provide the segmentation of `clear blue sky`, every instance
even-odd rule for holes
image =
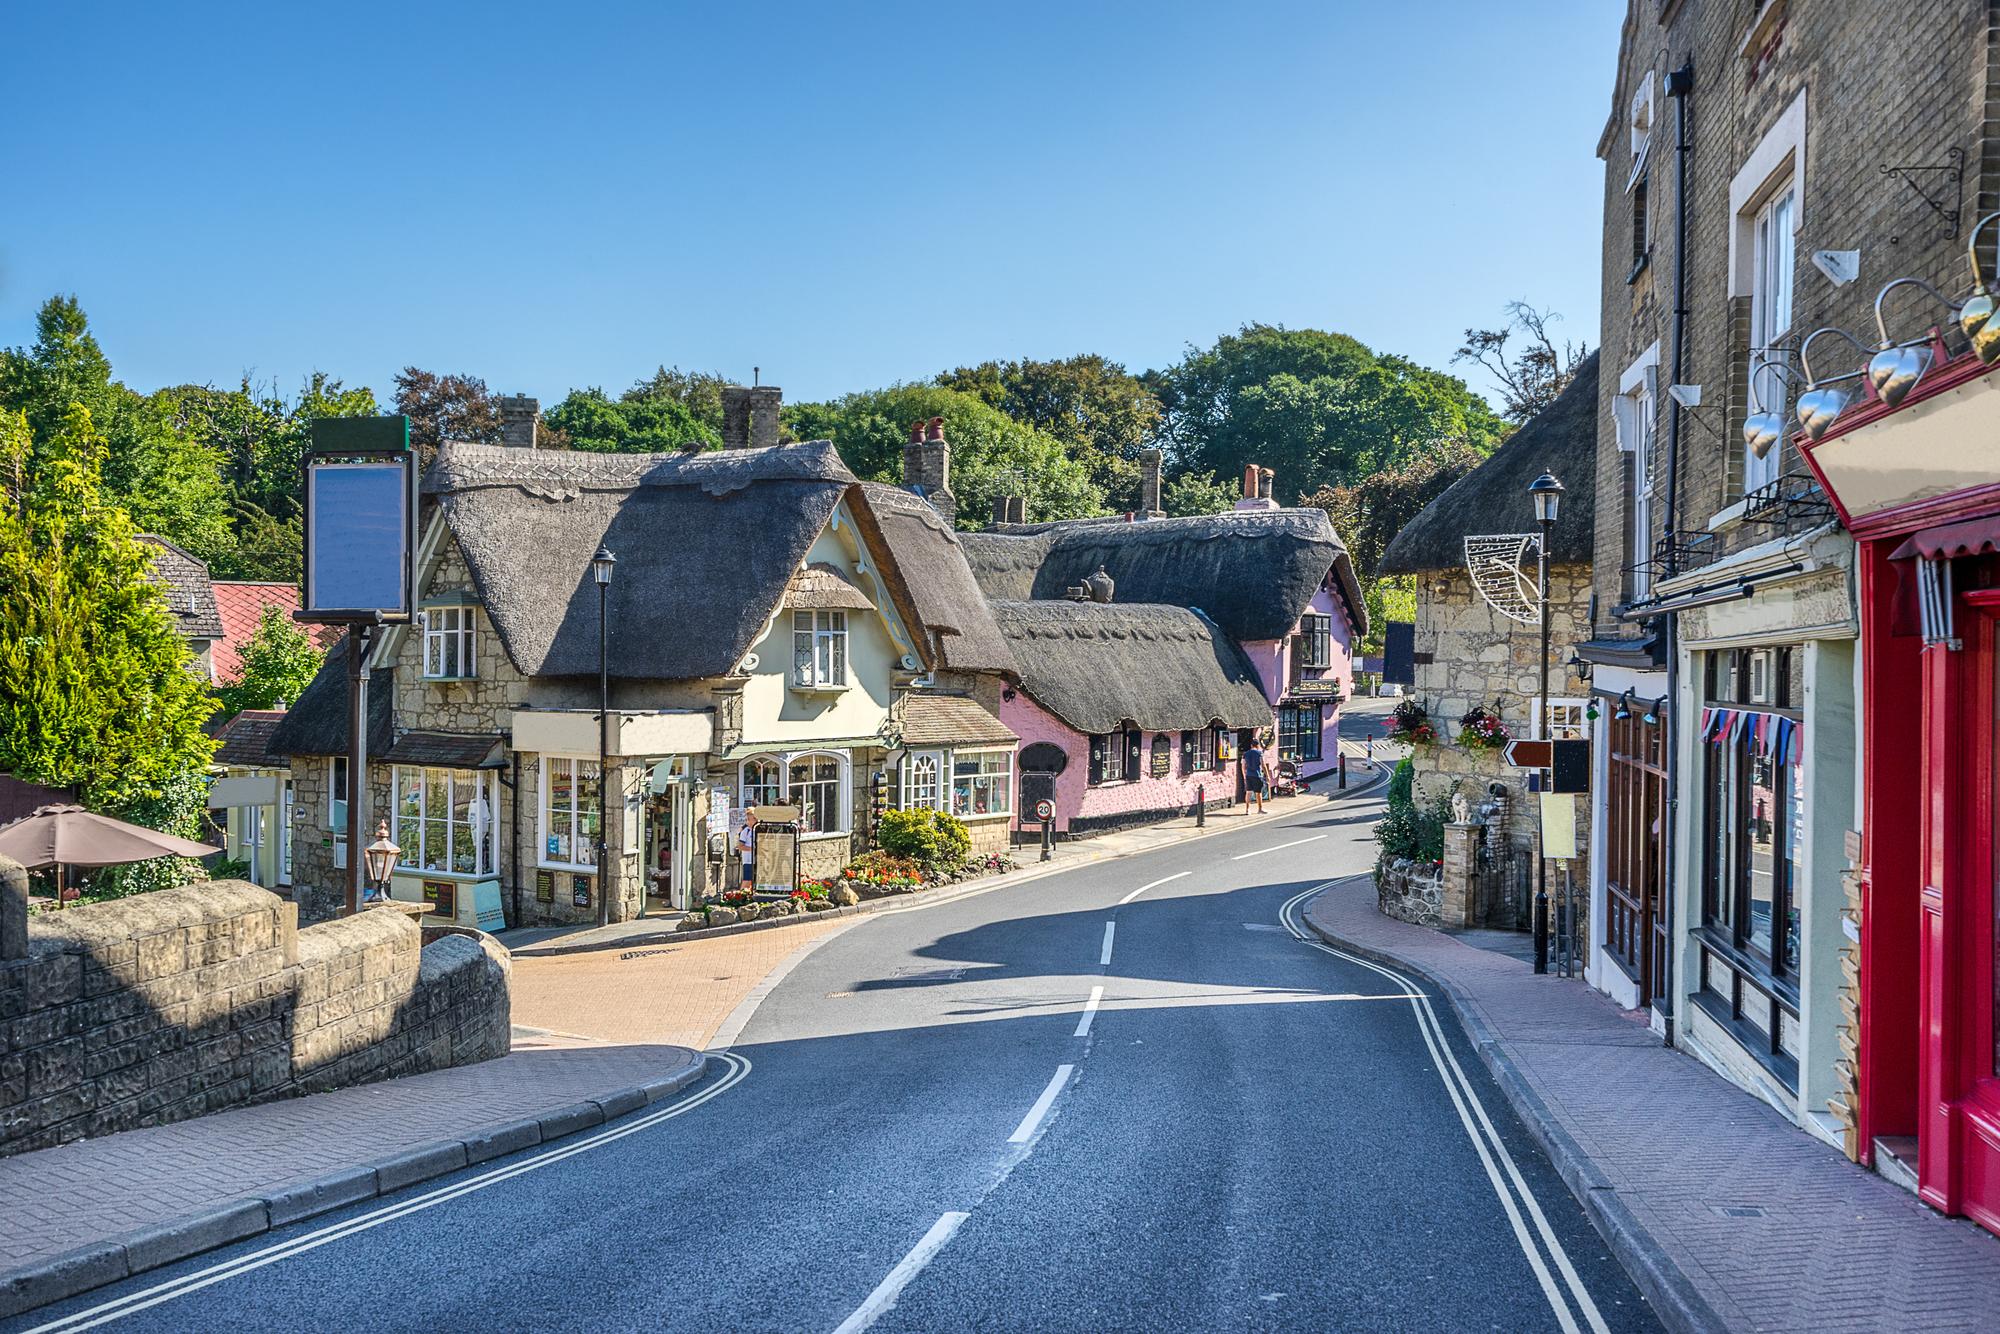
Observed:
[[[621,388],[663,362],[748,378],[755,364],[794,401],[914,379],[970,360],[1097,351],[1143,370],[1253,320],[1338,330],[1442,368],[1467,324],[1491,324],[1514,296],[1559,309],[1570,334],[1596,344],[1602,173],[1593,151],[1608,112],[1622,5],[1603,0],[1436,3],[867,5],[405,4],[389,6],[33,4],[11,11],[0,69],[0,345],[29,341],[35,307],[57,290],[79,295],[120,376],[135,387],[275,377],[287,391],[315,367],[384,393],[401,365],[469,372],[551,403],[577,384]]]

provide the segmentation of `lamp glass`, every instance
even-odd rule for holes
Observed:
[[[1566,488],[1551,474],[1545,471],[1527,488],[1534,503],[1537,523],[1552,524],[1557,520],[1561,496]]]
[[[391,875],[395,861],[401,851],[401,847],[389,839],[386,822],[378,827],[376,840],[367,846],[363,853],[365,869],[371,882],[377,886],[386,885]]]
[[[592,575],[598,585],[607,585],[611,580],[617,557],[606,548],[601,546],[591,560]]]

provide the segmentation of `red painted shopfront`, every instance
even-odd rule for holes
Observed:
[[[1934,342],[1937,365],[1895,409],[1871,397],[1803,452],[1859,544],[1863,676],[1860,983],[1857,1083],[1860,1151],[1880,1169],[1912,1168],[1925,1201],[2000,1233],[2000,972],[2000,924],[1995,889],[2000,872],[2000,504],[2000,374],[1967,353],[1951,361]]]

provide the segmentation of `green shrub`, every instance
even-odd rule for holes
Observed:
[[[1400,804],[1392,802],[1387,813],[1377,826],[1375,836],[1382,849],[1382,856],[1389,859],[1401,858],[1425,862],[1440,862],[1443,857],[1445,824],[1451,819],[1451,794],[1458,789],[1455,783],[1451,791],[1419,807],[1409,798]]]
[[[1391,813],[1401,808],[1407,810],[1413,808],[1414,767],[1411,758],[1405,756],[1397,765],[1388,784],[1387,795],[1387,804]]]
[[[877,830],[877,841],[882,851],[917,862],[930,875],[959,866],[970,852],[970,837],[962,821],[949,813],[929,809],[890,810],[883,815]]]

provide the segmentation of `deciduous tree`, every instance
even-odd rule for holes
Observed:
[[[225,684],[218,691],[225,711],[232,715],[247,709],[269,709],[282,702],[296,701],[317,673],[325,656],[310,636],[288,616],[274,607],[265,607],[257,627],[241,654],[241,670],[236,680]]]
[[[1550,405],[1569,383],[1590,351],[1586,343],[1556,342],[1548,326],[1561,320],[1560,314],[1536,308],[1519,299],[1505,306],[1506,322],[1496,330],[1466,329],[1465,339],[1453,358],[1454,363],[1469,362],[1482,366],[1500,383],[1503,401],[1502,413],[1510,422],[1521,425]],[[1519,337],[1514,352],[1507,345]]]
[[[1160,402],[1151,390],[1120,364],[1093,353],[1056,360],[989,361],[939,374],[937,385],[970,394],[1012,418],[1066,444],[1089,471],[1092,481],[1115,503],[1138,504],[1138,452],[1152,442],[1161,422]]]

